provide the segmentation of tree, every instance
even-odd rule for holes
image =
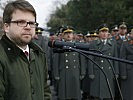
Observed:
[[[84,34],[88,32],[86,31],[96,30],[98,26],[104,23],[106,23],[111,26],[115,24],[119,24],[120,22],[125,21],[130,25],[132,24],[132,22],[133,14],[132,16],[133,10],[133,5],[132,7],[133,1],[131,0],[95,0],[71,0],[65,5],[64,5],[59,9],[57,9],[55,13],[51,17],[50,21],[48,22],[48,26],[53,26],[50,28],[56,28],[57,25],[58,26],[60,26],[62,24],[70,25],[76,28],[76,29],[81,31],[85,33]],[[55,21],[53,20],[58,19],[58,20]],[[52,23],[51,24],[51,20],[53,21]],[[55,27],[55,22],[56,24],[56,26]],[[54,23],[54,26],[53,24]]]

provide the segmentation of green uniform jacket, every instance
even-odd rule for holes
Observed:
[[[89,70],[88,70],[89,75],[94,75],[94,77],[91,81],[90,91],[90,95],[101,98],[101,99],[106,98],[111,98],[110,95],[108,87],[106,82],[105,77],[100,69],[94,64],[90,62]],[[90,45],[90,49],[95,50],[97,50],[101,52],[105,55],[113,57],[117,57],[117,49],[116,42],[112,40],[108,39],[107,38],[107,43],[104,45],[101,40],[97,40],[92,42]],[[112,90],[113,96],[115,96],[115,82],[113,73],[110,65],[108,61],[107,60],[107,59],[100,57],[92,56],[92,58],[101,68],[106,74],[110,84],[110,86]],[[112,66],[114,69],[116,75],[120,74],[119,73],[118,62],[116,61],[110,60],[110,62]]]
[[[46,62],[45,53],[39,48],[34,44],[32,43],[29,44],[30,50],[30,59],[29,61],[21,49],[20,49],[13,43],[4,35],[1,40],[0,43],[0,100],[50,100],[51,96],[50,90],[48,85],[47,84],[47,66]]]
[[[80,61],[81,57],[77,52],[65,52],[63,53],[55,53],[53,59],[54,59],[53,63],[54,67],[53,65],[54,77],[56,77],[54,78],[59,77],[58,92],[59,99],[72,99],[72,98],[77,100],[81,100],[81,94],[80,83],[81,79],[80,81],[80,76],[84,76],[85,75],[84,66],[82,66]]]
[[[133,100],[133,93],[132,95],[133,91],[133,64],[122,63],[121,61],[120,66],[120,70],[121,84],[121,90],[123,95],[123,99],[126,100]],[[130,44],[130,41],[127,41],[123,42],[123,43],[121,47],[120,54],[120,58],[128,60],[133,61],[133,44]]]

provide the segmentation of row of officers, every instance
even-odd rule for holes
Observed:
[[[51,81],[51,85],[53,85],[57,94],[59,100],[112,100],[133,100],[133,85],[132,87],[133,79],[132,77],[133,73],[133,65],[131,64],[124,63],[113,60],[109,60],[104,58],[90,55],[88,55],[89,59],[78,53],[73,51],[71,52],[65,51],[67,52],[63,52],[57,48],[48,48],[47,44],[49,40],[57,40],[69,42],[80,42],[84,44],[85,43],[89,44],[89,48],[96,51],[94,52],[109,56],[128,60],[133,61],[133,28],[127,36],[127,28],[126,24],[122,23],[124,24],[119,25],[119,27],[115,26],[112,31],[110,35],[109,33],[109,29],[107,25],[105,24],[101,25],[98,29],[98,35],[94,32],[93,34],[89,33],[87,34],[85,39],[83,41],[82,34],[76,35],[75,37],[74,31],[72,27],[66,27],[60,28],[60,34],[58,34],[58,37],[54,35],[50,36],[50,38],[48,39],[44,39],[40,40],[39,35],[32,41],[34,41],[40,45],[45,51],[47,55],[48,60],[49,72],[49,77]],[[112,94],[112,97],[111,97],[107,82],[103,73],[100,69],[102,69],[106,74],[109,81]],[[96,61],[97,65],[91,61],[91,60]],[[122,95],[119,90],[119,86],[122,93]],[[117,84],[116,78],[117,79],[119,84]],[[43,41],[42,43],[37,41]],[[115,75],[114,76],[113,69],[115,73]],[[100,68],[97,67],[99,66]]]

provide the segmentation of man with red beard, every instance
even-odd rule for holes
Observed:
[[[36,14],[35,10],[31,4],[27,1],[23,0],[19,0],[8,3],[6,6],[3,15],[3,23],[5,35],[4,34],[0,42],[0,51],[1,49],[0,56],[0,99],[3,100],[50,100],[51,96],[49,86],[47,83],[47,66],[45,54],[42,49],[35,44],[31,42],[31,41],[35,34],[35,28],[36,28],[38,24],[36,21]]]

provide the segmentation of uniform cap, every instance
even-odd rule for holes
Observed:
[[[132,27],[130,34],[133,34],[133,29]]]
[[[118,31],[118,25],[114,25],[112,28],[112,31],[116,31],[114,30]]]
[[[44,29],[40,27],[37,27],[36,30],[36,34],[42,34],[42,31],[44,31]]]
[[[126,24],[124,23],[126,22],[121,22],[123,23],[119,25],[119,28],[127,28]]]
[[[90,32],[85,36],[90,37],[98,37],[98,34],[95,32]]]
[[[109,29],[107,25],[108,24],[103,24],[101,25],[100,25],[98,29],[100,31],[98,32],[103,31],[106,30],[104,31],[109,31]]]
[[[67,26],[62,29],[62,33],[73,33],[74,32],[74,28],[70,26]]]

